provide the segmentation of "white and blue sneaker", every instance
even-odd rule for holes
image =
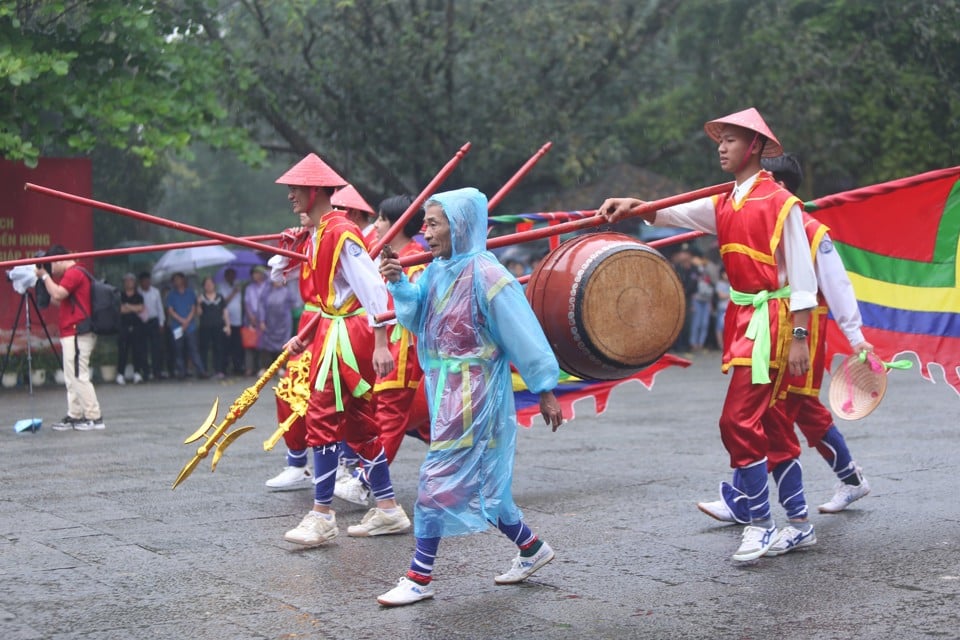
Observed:
[[[751,525],[747,525],[743,531],[741,544],[737,551],[733,554],[732,559],[740,562],[751,561],[761,557],[766,554],[776,539],[777,531],[776,525],[767,528]]]
[[[422,585],[404,576],[398,582],[397,586],[377,598],[378,603],[386,607],[408,605],[434,596],[434,590],[432,584]]]
[[[499,585],[514,584],[524,581],[530,576],[555,558],[555,552],[545,541],[533,556],[525,557],[519,554],[514,558],[510,570],[495,577],[495,583]]]
[[[789,525],[780,531],[775,540],[766,553],[769,556],[777,556],[785,554],[791,551],[804,548],[815,545],[817,542],[813,526],[806,532],[801,531],[792,525]]]

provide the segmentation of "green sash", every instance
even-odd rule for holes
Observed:
[[[771,343],[770,322],[768,306],[768,300],[775,298],[788,298],[791,293],[789,285],[772,292],[763,290],[753,294],[749,294],[730,289],[730,300],[737,305],[744,306],[750,305],[755,308],[747,328],[746,338],[754,341],[751,356],[752,380],[753,384],[765,384],[771,381],[769,377]]]

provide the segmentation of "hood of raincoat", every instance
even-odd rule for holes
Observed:
[[[452,254],[448,262],[455,264],[465,259],[486,251],[487,225],[487,210],[488,202],[486,196],[476,188],[470,187],[436,194],[428,199],[427,203],[436,202],[442,206],[449,222],[451,237]]]

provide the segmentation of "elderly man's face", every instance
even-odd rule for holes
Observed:
[[[424,222],[424,238],[430,248],[433,257],[451,258],[452,254],[451,232],[448,220],[441,206],[437,205],[431,205],[426,208]]]

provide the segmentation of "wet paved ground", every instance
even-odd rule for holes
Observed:
[[[726,384],[716,356],[706,355],[689,368],[664,371],[651,392],[632,382],[614,392],[607,414],[595,418],[588,402],[577,405],[581,415],[555,435],[541,426],[520,433],[514,494],[532,526],[557,549],[557,559],[523,586],[497,587],[492,576],[508,568],[515,549],[496,532],[443,541],[436,567],[436,599],[405,608],[382,610],[374,600],[406,570],[414,542],[410,535],[368,539],[348,539],[345,528],[361,519],[364,509],[337,501],[341,536],[324,548],[301,550],[281,539],[311,505],[310,490],[271,494],[262,483],[283,466],[281,452],[263,453],[261,443],[272,430],[272,398],[261,399],[241,422],[258,428],[238,439],[211,476],[207,459],[181,487],[171,492],[171,483],[195,449],[180,442],[200,424],[217,394],[228,405],[250,380],[99,387],[108,428],[103,432],[53,432],[48,425],[65,413],[64,391],[48,385],[29,397],[25,391],[0,391],[0,639],[309,638],[442,639],[505,638],[960,638],[960,418],[960,399],[947,385],[924,382],[915,371],[893,372],[884,405],[864,421],[839,424],[874,491],[842,515],[813,515],[819,542],[815,548],[742,566],[729,560],[739,541],[739,528],[721,526],[695,510],[695,501],[714,497],[717,483],[729,473],[715,425]],[[399,497],[410,512],[423,445],[408,438],[392,470]],[[820,458],[809,449],[804,454],[808,501],[814,506],[830,498],[834,479]],[[15,435],[11,424],[32,412],[45,418],[39,433]]]

